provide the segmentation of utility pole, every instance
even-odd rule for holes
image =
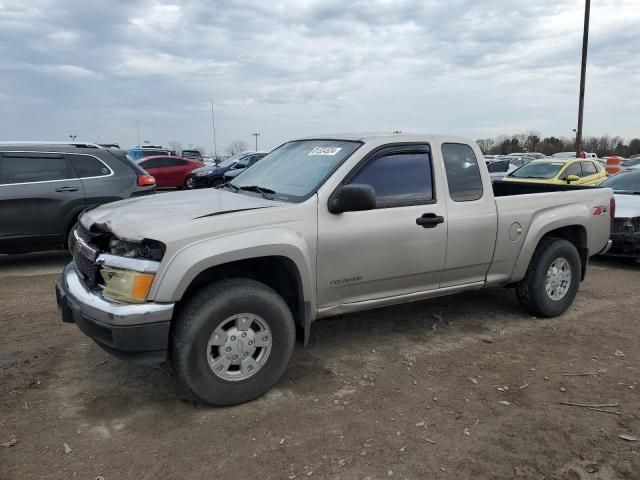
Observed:
[[[583,34],[582,56],[581,73],[579,97],[579,103],[578,122],[575,147],[577,156],[581,152],[582,148],[583,117],[584,109],[585,84],[588,44],[589,25],[590,11],[590,0],[585,0],[585,10]]]
[[[211,116],[212,122],[213,144],[213,155],[214,159],[217,159],[217,155],[216,134],[215,126],[214,107],[214,102],[213,97],[211,100],[210,98],[211,106]]]
[[[256,132],[251,134],[251,135],[255,137],[255,150],[258,151],[258,138],[260,135],[261,134]]]

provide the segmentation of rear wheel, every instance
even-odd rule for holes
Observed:
[[[295,341],[295,326],[291,312],[284,300],[268,286],[250,279],[237,278],[222,280],[204,288],[191,298],[177,316],[171,339],[170,358],[177,377],[202,401],[217,406],[233,405],[253,400],[266,392],[280,379],[286,368],[292,353]]]
[[[579,254],[574,244],[562,238],[549,237],[542,240],[535,251],[524,279],[517,285],[516,290],[517,297],[522,307],[533,315],[544,317],[553,317],[562,314],[570,307],[574,300],[578,290],[581,277],[581,263]]]

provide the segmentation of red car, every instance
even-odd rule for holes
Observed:
[[[157,187],[175,187],[180,188],[187,187],[189,181],[193,170],[204,166],[203,162],[175,156],[152,156],[139,160],[138,165],[155,178]]]

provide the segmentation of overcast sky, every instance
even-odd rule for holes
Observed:
[[[0,0],[0,140],[68,139],[70,133],[83,140],[136,145],[138,120],[141,139],[164,144],[172,140],[212,148],[210,97],[215,99],[218,150],[223,151],[234,138],[253,143],[252,132],[260,132],[260,147],[270,148],[289,138],[328,132],[390,131],[450,133],[474,138],[536,130],[545,135],[571,135],[576,123],[584,0],[355,0],[224,1],[88,0]],[[615,134],[627,137],[640,136],[640,33],[640,0],[593,0],[584,134]]]

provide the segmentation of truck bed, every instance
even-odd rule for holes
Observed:
[[[609,236],[611,217],[608,210],[599,210],[598,206],[608,208],[611,197],[611,190],[600,187],[588,187],[495,181],[493,185],[498,221],[498,230],[493,261],[487,276],[488,285],[520,280],[524,275],[526,268],[541,235],[567,223],[567,219],[571,220],[569,224],[584,229],[585,248],[589,256],[597,254],[606,244]],[[537,232],[534,236],[529,234],[530,230]],[[592,235],[585,235],[588,230]]]

